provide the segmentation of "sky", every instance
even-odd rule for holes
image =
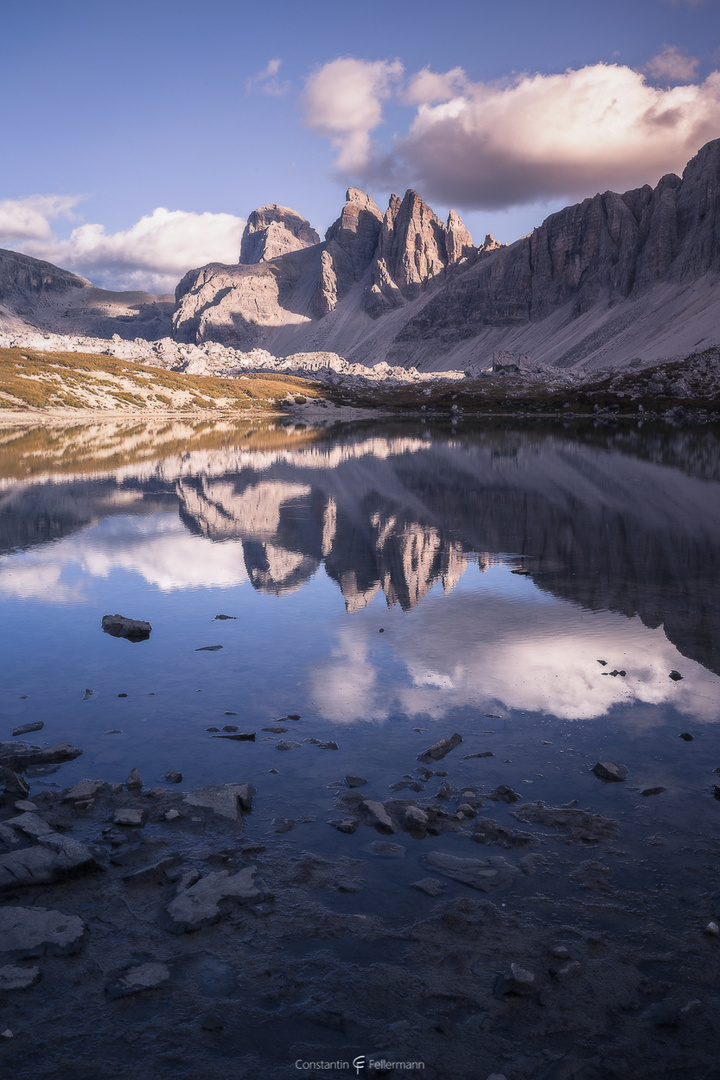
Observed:
[[[368,0],[352,7],[333,0],[267,0],[263,5],[236,0],[0,0],[0,245],[55,263],[108,288],[170,292],[185,271],[211,261],[236,263],[246,216],[257,206],[278,203],[300,211],[322,235],[341,210],[347,185],[360,186],[385,210],[390,193],[417,190],[441,217],[456,208],[479,244],[489,231],[506,244],[526,234],[560,207],[608,189],[624,191],[681,170],[703,143],[720,136],[720,0],[504,0]]]

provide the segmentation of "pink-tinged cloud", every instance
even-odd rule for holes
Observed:
[[[309,127],[329,138],[337,151],[336,166],[342,172],[361,171],[367,167],[373,155],[370,133],[382,123],[382,102],[392,94],[395,85],[402,75],[403,67],[399,61],[364,61],[353,58],[339,58],[321,67],[308,78],[303,98],[306,120]]]
[[[667,46],[649,61],[645,67],[645,71],[652,79],[669,83],[688,83],[694,79],[699,65],[699,60],[684,53],[675,46]]]
[[[465,209],[497,210],[544,200],[580,198],[604,189],[622,190],[655,181],[666,172],[679,172],[702,144],[720,135],[720,72],[712,72],[704,82],[662,87],[652,86],[643,74],[623,65],[598,64],[553,75],[525,75],[501,84],[471,83],[459,67],[443,74],[424,69],[399,86],[400,64],[344,59],[327,64],[309,79],[305,99],[307,124],[339,148],[335,167],[352,182],[385,178],[402,187],[416,187],[425,197]],[[407,133],[397,136],[389,155],[374,144],[372,134],[382,121],[384,103],[390,96],[418,106]],[[695,60],[669,48],[649,62],[659,78],[680,82],[694,74]]]

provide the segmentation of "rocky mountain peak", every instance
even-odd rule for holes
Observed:
[[[312,246],[320,242],[320,237],[305,218],[293,209],[276,204],[272,204],[255,209],[249,216],[241,241],[240,263],[250,265],[268,261],[286,253]]]
[[[454,264],[474,251],[472,236],[455,210],[451,209],[448,216],[446,227],[446,248],[448,264]]]

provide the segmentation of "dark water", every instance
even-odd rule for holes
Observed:
[[[61,789],[82,778],[122,781],[134,766],[151,788],[171,769],[183,772],[182,791],[225,781],[250,781],[258,788],[246,831],[271,842],[289,867],[299,850],[357,859],[364,890],[324,897],[338,913],[362,911],[398,927],[430,912],[433,901],[407,885],[427,873],[421,855],[433,848],[474,857],[485,853],[466,833],[416,840],[403,833],[397,857],[378,855],[377,834],[365,826],[350,836],[329,826],[345,774],[364,776],[366,796],[383,800],[405,779],[417,783],[418,753],[456,731],[464,742],[439,764],[418,800],[431,798],[447,772],[453,813],[466,786],[485,794],[506,783],[523,798],[558,806],[569,801],[621,823],[619,843],[601,846],[613,882],[606,906],[586,905],[587,884],[571,875],[587,853],[546,836],[539,841],[545,869],[537,876],[529,865],[501,899],[513,911],[576,897],[593,932],[643,939],[643,913],[652,907],[656,948],[670,956],[679,926],[699,938],[710,916],[720,914],[717,853],[720,848],[720,801],[713,796],[720,760],[720,442],[715,431],[480,426],[463,430],[409,424],[312,431],[306,427],[151,424],[8,429],[0,434],[0,558],[1,634],[0,741],[17,725],[42,719],[37,745],[67,741],[83,748],[82,757],[32,781],[32,793]],[[403,942],[364,943],[352,936],[333,945],[342,962],[365,966],[402,956]],[[285,1019],[256,1033],[259,1054],[284,1060],[310,1021]],[[210,956],[193,975],[206,997],[233,998],[232,972]],[[150,640],[134,643],[102,633],[101,616],[116,612],[152,623]],[[604,785],[590,771],[597,760],[627,765],[626,783]],[[325,945],[308,930],[285,947],[288,959]],[[217,739],[226,724],[256,735],[255,742]],[[486,802],[483,812],[518,828],[504,804]],[[451,880],[446,897],[463,897],[468,887]],[[297,821],[293,830],[274,835],[280,817]],[[701,993],[687,976],[684,1001]],[[286,753],[277,749],[281,738],[300,745]]]
[[[85,754],[43,783],[65,785],[82,777],[122,780],[134,765],[152,786],[171,768],[183,771],[186,787],[241,778],[257,783],[260,814],[324,814],[330,797],[325,786],[350,772],[368,776],[379,793],[413,767],[417,754],[437,738],[459,731],[465,746],[454,754],[459,783],[508,783],[525,795],[555,803],[574,796],[667,828],[700,811],[720,817],[712,792],[720,711],[720,496],[715,433],[485,427],[461,432],[412,426],[324,431],[139,425],[4,433],[0,517],[3,683],[0,705],[4,738],[16,724],[42,719],[44,742],[73,741]],[[116,612],[152,622],[151,639],[134,644],[100,632],[101,617]],[[588,772],[596,760],[609,758],[629,766],[628,784],[609,790]],[[214,738],[206,729],[229,724],[257,733],[255,744]],[[262,731],[290,712],[301,715],[283,736]],[[637,799],[639,790],[664,785],[662,799]],[[289,754],[275,749],[280,737],[302,743]],[[307,739],[336,740],[339,750],[321,750]],[[495,760],[460,758],[487,749]]]

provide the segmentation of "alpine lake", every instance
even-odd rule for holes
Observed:
[[[0,945],[0,1075],[39,1080],[194,1080],[407,1075],[444,1080],[655,1080],[720,1078],[720,432],[716,427],[497,420],[436,423],[380,421],[339,426],[169,419],[4,426],[0,431],[0,577],[2,656],[0,735],[3,749],[71,744],[81,755],[8,772],[0,815],[0,861],[44,842],[25,814],[85,846],[92,861],[47,883],[3,884],[0,910],[56,911],[81,921],[73,947]],[[134,641],[102,631],[102,618],[115,613],[151,624],[150,636]],[[2,977],[2,964],[33,972],[20,987]]]

